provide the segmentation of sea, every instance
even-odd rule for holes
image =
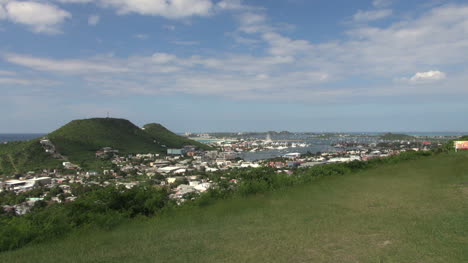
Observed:
[[[14,141],[25,141],[41,137],[45,135],[46,134],[38,133],[23,133],[19,134],[0,134],[0,143],[2,143]]]

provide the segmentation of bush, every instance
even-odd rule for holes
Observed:
[[[138,186],[131,189],[119,188],[111,186],[88,192],[72,203],[56,204],[40,209],[35,209],[32,213],[19,217],[8,217],[3,214],[0,218],[0,251],[15,249],[31,242],[36,242],[46,240],[63,235],[75,229],[85,226],[94,226],[106,229],[110,229],[118,225],[125,219],[142,215],[147,216],[151,216],[156,214],[162,210],[167,204],[169,200],[167,190],[163,189],[160,190],[152,187]]]

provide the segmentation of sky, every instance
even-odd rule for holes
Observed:
[[[138,125],[157,121],[175,132],[252,131],[282,130],[327,132],[366,131],[384,132],[435,131],[468,131],[468,1],[442,0],[209,0],[0,0],[0,133],[50,132],[74,119],[109,116],[128,119]]]

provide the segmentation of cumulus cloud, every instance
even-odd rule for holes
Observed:
[[[57,7],[57,6],[45,3],[28,1],[6,1],[4,7],[0,7],[0,18],[7,19],[12,22],[28,26],[33,32],[40,33],[56,34],[61,32],[60,27],[66,19],[70,19],[72,15],[68,12]]]
[[[56,0],[63,3],[95,3],[103,7],[115,9],[120,14],[125,14],[134,13],[142,15],[155,16],[160,16],[172,19],[177,19],[195,16],[207,16],[212,13],[214,4],[209,0],[150,0],[152,1],[144,0],[68,0]]]
[[[353,16],[353,20],[357,22],[365,22],[378,20],[391,16],[393,12],[391,9],[380,9],[382,10],[378,10],[364,11],[360,10]]]
[[[418,72],[413,76],[410,79],[411,82],[415,83],[430,82],[442,80],[446,78],[446,74],[443,72],[436,70],[433,71],[422,72]]]
[[[90,15],[88,18],[88,25],[92,25],[93,26],[97,25],[100,21],[100,16],[98,15]]]

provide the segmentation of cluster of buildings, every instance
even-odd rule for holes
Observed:
[[[123,156],[119,155],[119,151],[108,147],[96,151],[96,159],[106,159],[112,163],[112,167],[101,171],[85,170],[72,162],[66,161],[62,162],[63,169],[44,170],[39,172],[31,171],[25,174],[17,174],[14,179],[8,179],[0,182],[0,192],[10,192],[19,195],[40,188],[44,189],[41,195],[31,197],[20,203],[12,205],[0,204],[4,211],[18,215],[26,214],[37,201],[43,201],[45,196],[49,195],[50,189],[57,188],[61,189],[60,193],[46,201],[49,202],[72,202],[77,198],[70,189],[74,185],[80,185],[87,186],[91,185],[104,187],[110,185],[123,186],[129,189],[149,180],[155,185],[170,188],[172,193],[169,197],[181,203],[191,196],[196,196],[206,191],[215,185],[208,177],[199,175],[236,168],[260,167],[259,162],[247,162],[240,160],[236,160],[236,155],[228,152],[212,151],[199,151],[193,146],[187,146],[180,149],[168,149],[166,155],[154,154],[136,154]],[[46,151],[52,154],[56,153],[53,147],[46,138],[41,143]]]
[[[245,161],[237,157],[236,151],[252,147],[254,141],[240,141],[235,143],[221,144],[218,150],[206,151],[199,151],[193,146],[189,146],[179,149],[167,149],[167,155],[153,154],[146,154],[120,155],[118,150],[106,147],[96,152],[96,159],[108,159],[112,164],[111,168],[100,171],[85,171],[76,165],[67,161],[63,161],[63,169],[46,170],[39,172],[30,172],[24,175],[17,175],[15,179],[0,181],[0,192],[6,191],[18,194],[25,193],[37,188],[45,189],[42,195],[31,197],[19,204],[9,205],[1,204],[4,210],[20,215],[27,213],[36,202],[43,200],[52,188],[59,188],[61,193],[51,197],[47,202],[72,202],[77,198],[70,189],[74,185],[92,185],[105,187],[110,185],[123,186],[129,189],[143,182],[151,181],[153,185],[171,189],[170,198],[180,203],[193,198],[217,185],[209,175],[215,172],[221,173],[230,169],[256,168],[266,166],[276,168],[278,172],[284,172],[288,174],[294,174],[294,169],[304,168],[331,163],[336,163],[368,160],[374,158],[382,158],[409,150],[428,150],[429,144],[423,145],[418,148],[409,148],[413,145],[403,144],[399,147],[377,147],[377,145],[368,145],[342,144],[337,151],[315,154],[288,153],[274,160]],[[46,139],[42,139],[41,144],[45,150],[57,155],[52,144]],[[265,145],[272,144],[268,141]]]
[[[206,142],[224,152],[257,152],[271,150],[286,150],[292,148],[302,148],[310,146],[310,145],[301,141],[273,141],[268,134],[265,139],[251,138],[230,138],[218,139],[210,138],[210,141]]]

